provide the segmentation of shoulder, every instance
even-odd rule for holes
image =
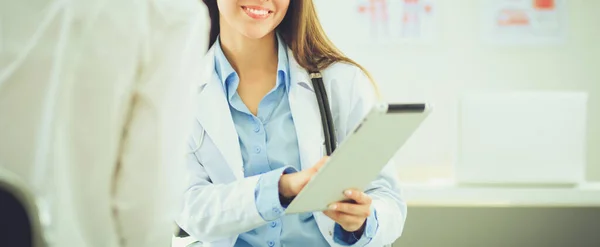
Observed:
[[[323,76],[326,89],[331,100],[332,113],[337,131],[339,141],[343,140],[350,132],[364,117],[377,101],[377,97],[376,88],[365,72],[357,66],[352,64],[338,62],[331,65],[326,69],[321,72]]]
[[[322,71],[324,78],[338,81],[350,81],[350,80],[354,81],[358,79],[361,80],[360,76],[364,75],[366,77],[361,69],[356,65],[344,62],[335,62],[328,67]]]
[[[356,103],[356,101],[375,101],[377,96],[374,84],[363,70],[357,66],[353,64],[342,62],[336,62],[323,71],[322,72],[325,83],[332,94],[343,99],[349,103]]]

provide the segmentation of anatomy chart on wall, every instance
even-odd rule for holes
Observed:
[[[430,41],[434,38],[435,28],[434,15],[436,11],[434,4],[436,0],[357,0],[356,13],[360,24],[356,27],[366,34],[371,42],[382,43],[408,41],[425,42]]]
[[[562,0],[485,0],[483,14],[483,34],[486,41],[493,44],[508,45],[559,44],[565,41],[567,29],[566,18],[566,1]]]

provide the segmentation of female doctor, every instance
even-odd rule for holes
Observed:
[[[297,194],[324,162],[323,137],[318,104],[308,71],[317,70],[322,73],[324,84],[329,96],[338,142],[342,142],[376,101],[376,89],[362,67],[340,53],[326,37],[318,20],[312,0],[205,0],[212,20],[210,42],[211,46],[205,58],[203,70],[206,79],[198,84],[196,123],[189,144],[191,150],[188,165],[191,180],[185,195],[183,210],[178,219],[178,225],[203,246],[246,247],[273,246],[381,246],[392,243],[401,235],[406,215],[406,205],[402,199],[393,168],[390,164],[365,191],[347,190],[344,195],[357,203],[334,203],[328,211],[286,216],[284,211],[291,198]]]

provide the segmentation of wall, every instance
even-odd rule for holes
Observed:
[[[354,32],[355,17],[351,15],[356,9],[355,1],[343,0],[315,0],[321,20],[330,38],[349,56],[365,66],[379,84],[386,99],[392,101],[411,101],[427,99],[435,104],[435,112],[411,141],[409,146],[396,157],[404,180],[422,180],[434,177],[447,178],[451,176],[456,146],[456,97],[463,92],[476,89],[491,90],[581,90],[589,92],[588,139],[588,179],[600,182],[600,13],[600,1],[588,0],[566,0],[568,11],[568,36],[565,45],[529,47],[499,47],[486,44],[480,37],[480,16],[483,0],[437,0],[436,13],[437,35],[431,44],[412,44],[362,45],[352,42],[365,34]]]

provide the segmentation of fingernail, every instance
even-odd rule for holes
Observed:
[[[352,191],[348,190],[346,191],[345,192],[346,197],[347,196],[351,196],[352,195]]]
[[[337,209],[337,205],[335,204],[331,204],[329,207],[330,210],[334,210]]]

